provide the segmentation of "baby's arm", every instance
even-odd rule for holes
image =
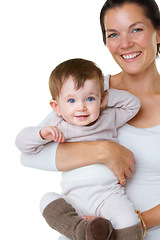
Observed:
[[[127,122],[137,114],[139,110],[141,105],[140,101],[137,97],[130,93],[126,91],[122,90],[113,89],[109,89],[108,91],[109,97],[108,103],[108,107],[114,108],[114,109],[116,113],[116,120],[115,118],[116,124],[116,128],[120,127],[121,126]]]
[[[60,171],[66,171],[93,164],[99,163],[106,164],[115,174],[119,179],[123,179],[123,177],[130,178],[135,168],[135,159],[133,153],[129,150],[122,146],[114,142],[108,141],[85,142],[67,143],[59,144],[55,142],[51,142],[48,140],[44,140],[40,137],[39,132],[42,127],[53,125],[49,123],[54,116],[55,114],[53,111],[41,122],[39,130],[36,135],[42,146],[36,145],[38,146],[33,147],[33,143],[27,146],[23,149],[24,146],[23,141],[24,134],[18,135],[16,140],[16,144],[22,153],[21,156],[21,163],[25,166],[44,170],[53,171],[59,170]]]
[[[40,152],[43,148],[45,144],[50,142],[55,139],[52,139],[46,137],[48,136],[41,137],[40,133],[43,128],[43,135],[45,131],[45,135],[46,133],[46,128],[49,128],[46,126],[55,126],[59,124],[62,120],[62,119],[57,116],[56,116],[54,112],[50,112],[52,113],[50,114],[36,127],[29,127],[22,129],[18,135],[17,134],[16,140],[15,142],[20,151],[24,153],[36,153]],[[56,128],[57,132],[56,130],[57,134],[59,132],[61,136],[62,134]],[[63,137],[62,138],[63,140]]]

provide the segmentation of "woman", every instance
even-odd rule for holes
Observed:
[[[29,155],[22,154],[22,164],[29,166],[43,169],[54,170],[65,171],[91,164],[100,163],[106,164],[116,175],[123,185],[123,178],[131,178],[126,185],[126,190],[129,197],[133,202],[135,207],[142,211],[142,216],[148,230],[145,239],[153,240],[158,240],[160,235],[160,157],[160,152],[158,144],[160,141],[160,113],[159,109],[160,101],[160,76],[157,70],[155,59],[160,51],[160,12],[154,0],[126,0],[122,1],[118,0],[108,0],[104,5],[101,12],[101,24],[104,42],[107,46],[114,59],[118,64],[122,70],[119,74],[105,78],[109,88],[121,89],[126,90],[137,96],[141,101],[142,106],[138,114],[119,130],[119,141],[120,145],[110,142],[104,141],[85,143],[67,143],[58,145],[54,143],[47,144],[41,152],[35,155]],[[136,168],[134,174],[134,155],[136,162]]]

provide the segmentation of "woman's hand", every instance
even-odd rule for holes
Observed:
[[[133,171],[134,173],[135,167],[135,158],[133,153],[128,149],[114,142],[104,141],[102,141],[100,147],[102,148],[101,151],[101,163],[103,163],[112,170],[119,180],[120,183],[123,187],[125,184],[125,179],[127,178],[131,178]]]
[[[84,142],[64,143],[60,143],[57,149],[56,158],[56,166],[59,171],[66,171],[98,163],[104,164],[112,170],[119,180],[121,185],[124,186],[125,184],[125,178],[131,178],[132,174],[135,169],[135,160],[134,156],[132,152],[126,148],[114,142],[106,141],[97,141],[93,142]]]

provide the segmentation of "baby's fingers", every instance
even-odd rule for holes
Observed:
[[[65,138],[65,137],[62,131],[56,127],[54,127],[53,131],[54,129],[54,139],[52,139],[56,142],[64,142]]]
[[[57,141],[60,142],[64,142],[65,141],[65,137],[63,132],[60,130],[59,131],[59,137]]]
[[[60,133],[59,135],[59,129],[56,127],[55,127],[51,129],[53,130],[51,132],[53,139],[51,140],[55,140],[53,141],[58,142],[59,138]]]

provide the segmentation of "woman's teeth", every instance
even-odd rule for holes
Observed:
[[[141,52],[138,53],[125,55],[122,55],[123,59],[128,60],[135,58],[141,54]]]

